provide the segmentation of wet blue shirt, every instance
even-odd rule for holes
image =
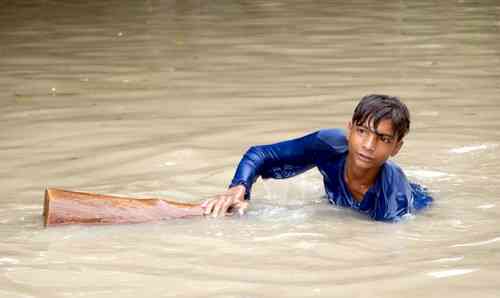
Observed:
[[[386,161],[381,168],[374,185],[365,193],[362,201],[358,202],[354,199],[344,180],[344,169],[348,148],[347,140],[344,132],[339,129],[325,129],[299,138],[270,145],[254,146],[247,151],[239,164],[230,186],[243,184],[246,188],[245,198],[249,200],[252,186],[258,177],[282,179],[294,176],[317,166],[322,175],[327,197],[330,203],[345,207],[349,207],[366,214],[375,220],[390,221],[398,220],[401,216],[424,208],[432,202],[432,198],[422,186],[409,182],[400,167],[391,161]]]

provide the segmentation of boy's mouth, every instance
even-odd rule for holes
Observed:
[[[372,162],[374,158],[364,154],[360,153],[358,153],[358,157],[361,161],[368,162]]]

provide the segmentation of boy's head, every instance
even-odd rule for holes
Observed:
[[[407,134],[410,128],[410,118],[409,111],[405,104],[400,101],[398,97],[393,97],[385,95],[380,95],[374,94],[363,97],[356,107],[353,114],[352,120],[352,124],[356,125],[371,124],[376,133],[380,121],[386,119],[392,121],[393,129],[398,141],[401,141],[403,137]]]
[[[409,130],[410,121],[408,108],[397,98],[384,95],[369,95],[363,97],[355,109],[351,122],[348,123],[348,158],[350,166],[362,169],[374,169],[378,170],[387,159],[397,154],[400,150],[403,144],[403,138]]]

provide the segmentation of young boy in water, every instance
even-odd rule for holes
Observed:
[[[234,210],[242,214],[248,206],[252,185],[258,177],[279,179],[291,177],[317,166],[322,175],[327,197],[330,203],[345,207],[350,207],[379,221],[396,221],[404,215],[429,205],[432,199],[421,186],[409,182],[400,167],[388,160],[399,152],[403,144],[403,139],[410,129],[410,116],[407,107],[398,98],[385,95],[370,95],[362,98],[355,110],[351,120],[347,125],[347,134],[339,129],[325,129],[299,138],[270,145],[251,147],[242,158],[228,190],[212,199],[205,201],[202,206],[206,215],[225,216]]]

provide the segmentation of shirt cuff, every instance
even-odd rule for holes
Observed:
[[[240,185],[243,185],[245,188],[245,192],[244,199],[246,200],[250,200],[251,192],[251,185],[249,185],[246,181],[236,180],[238,181],[233,181],[229,186],[229,188]]]

